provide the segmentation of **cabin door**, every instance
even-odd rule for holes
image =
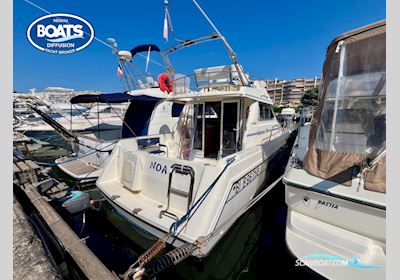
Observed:
[[[226,101],[222,103],[222,113],[221,128],[221,132],[220,155],[223,157],[234,153],[237,151],[237,147],[239,127],[239,101]]]
[[[203,129],[204,133],[204,157],[211,158],[218,158],[218,153],[220,149],[220,135],[221,127],[220,129],[221,121],[221,102],[205,102],[204,115],[204,125]]]

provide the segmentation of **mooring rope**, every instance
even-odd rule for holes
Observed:
[[[162,238],[158,240],[138,258],[138,260],[128,268],[128,269],[122,276],[123,279],[128,280],[130,276],[134,275],[132,279],[140,279],[145,272],[144,266],[148,263],[154,258],[166,247],[166,243],[169,238],[173,236],[175,241],[178,236],[181,232],[184,227],[176,234],[175,233],[179,226],[185,222],[189,221],[196,212],[207,196],[211,191],[230,165],[235,161],[235,157],[227,159],[226,164],[223,169],[213,182],[195,203],[190,208],[185,215],[181,217],[178,221],[173,223],[170,227],[169,233],[168,233]],[[165,260],[168,260],[172,258],[175,262],[179,262],[190,255],[195,248],[184,247],[186,249],[181,249],[179,248],[175,250],[170,252],[172,254],[164,257]],[[198,245],[188,244],[195,247]],[[161,265],[160,268],[165,266],[166,265]],[[138,263],[139,267],[135,267]],[[157,263],[160,264],[161,261]]]
[[[201,236],[193,243],[186,243],[180,247],[173,250],[165,254],[150,262],[149,259],[146,259],[147,262],[143,265],[136,268],[133,268],[137,262],[131,267],[132,269],[128,275],[128,270],[124,275],[126,280],[132,275],[134,280],[140,280],[145,274],[150,279],[154,278],[159,273],[168,268],[181,262],[190,256],[197,249],[199,249],[205,245],[210,239],[221,231],[226,229],[230,222],[238,218],[256,204],[267,193],[281,181],[284,175],[282,175],[247,203],[223,223],[207,235],[203,237]]]

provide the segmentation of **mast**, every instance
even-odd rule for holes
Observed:
[[[197,7],[218,35],[221,39],[224,44],[235,67],[238,74],[240,80],[243,86],[248,85],[248,81],[243,72],[241,67],[240,66],[238,61],[237,56],[231,47],[228,43],[225,38],[220,32],[207,15],[197,2],[196,0],[192,0],[193,2]]]

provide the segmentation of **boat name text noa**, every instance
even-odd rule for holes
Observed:
[[[167,174],[167,169],[168,169],[166,165],[158,163],[159,162],[151,161],[149,169],[151,169],[163,174]]]

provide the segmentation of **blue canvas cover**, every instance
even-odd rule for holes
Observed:
[[[145,44],[137,46],[130,50],[133,58],[136,54],[142,52],[148,52],[150,47],[150,51],[155,51],[160,52],[160,50],[158,46],[153,44]]]
[[[134,96],[125,92],[123,93],[116,93],[94,94],[84,94],[76,96],[72,98],[71,97],[70,103],[74,104],[83,103],[120,103],[129,102],[134,100],[145,101],[149,101],[160,100],[160,98],[153,97],[145,95],[140,95]]]
[[[136,100],[130,104],[125,114],[124,121],[122,128],[121,134],[122,138],[126,138],[139,136],[143,136],[147,135],[148,131],[149,122],[153,112],[154,108],[158,101],[158,99],[150,101]]]

